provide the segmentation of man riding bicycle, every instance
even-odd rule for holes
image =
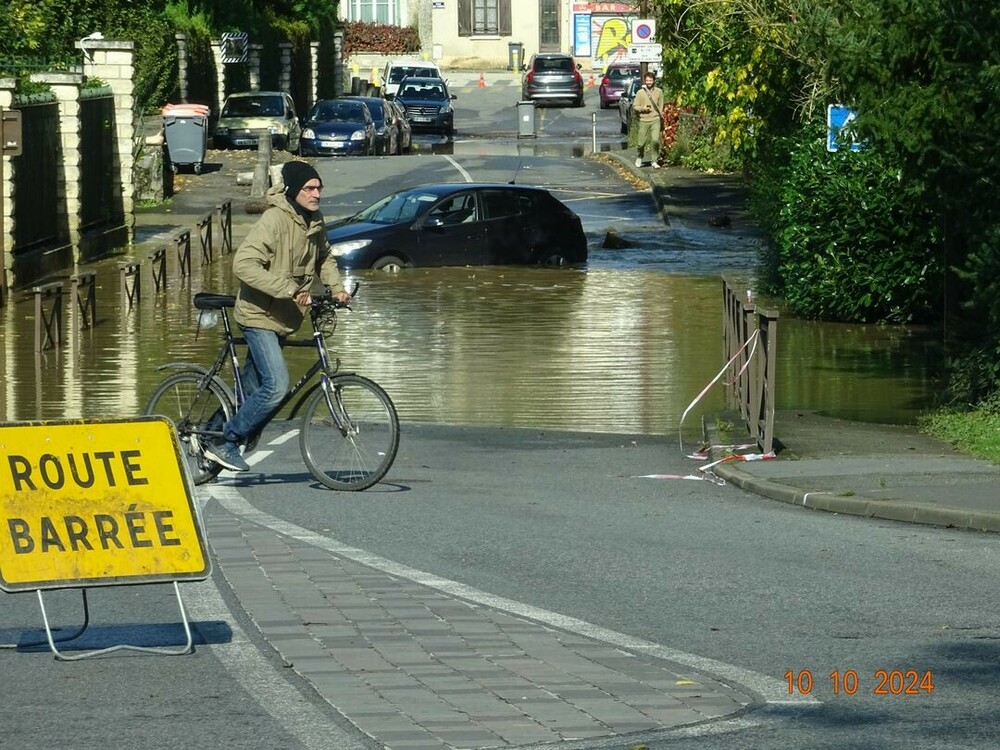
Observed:
[[[312,301],[310,291],[317,277],[343,305],[351,301],[351,296],[344,288],[335,258],[330,254],[323,217],[319,210],[322,181],[313,167],[301,161],[289,161],[281,169],[282,183],[271,188],[266,196],[270,206],[252,228],[234,255],[233,270],[240,282],[234,313],[248,345],[248,354],[241,372],[247,399],[224,427],[222,439],[204,446],[204,455],[227,469],[243,472],[251,469],[238,449],[265,424],[289,389],[289,372],[282,350],[287,336],[298,330]]]

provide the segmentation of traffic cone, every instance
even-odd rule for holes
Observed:
[[[595,85],[595,80],[593,72],[593,70],[591,70],[589,76],[589,78],[587,86],[590,87],[594,87]]]
[[[478,88],[482,88],[486,87],[486,85],[484,77],[484,74],[481,70],[478,82]]]

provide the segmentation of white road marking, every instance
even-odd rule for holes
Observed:
[[[269,441],[267,445],[280,445],[290,440],[299,434],[299,428],[291,428],[286,432],[274,439]]]
[[[443,155],[443,158],[450,162],[460,173],[463,177],[465,181],[469,183],[473,182],[471,175],[457,162],[449,155]]]
[[[285,536],[397,577],[409,580],[456,597],[543,623],[632,651],[652,655],[719,678],[724,682],[743,685],[761,696],[768,704],[786,706],[817,707],[821,702],[810,696],[790,697],[786,683],[778,679],[727,663],[687,653],[611,630],[591,623],[481,591],[472,587],[397,563],[361,549],[345,545],[330,537],[324,536],[265,513],[255,508],[232,487],[215,486],[206,488],[228,511]]]

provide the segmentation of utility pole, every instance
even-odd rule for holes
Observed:
[[[650,0],[639,0],[638,9],[640,19],[648,19]],[[644,81],[644,79],[648,70],[648,61],[640,61],[640,81]]]

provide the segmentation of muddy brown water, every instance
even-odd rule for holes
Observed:
[[[722,367],[720,276],[668,273],[657,267],[593,265],[584,270],[496,267],[411,270],[392,275],[368,272],[350,275],[362,288],[353,311],[341,314],[333,344],[345,369],[371,376],[390,392],[404,421],[458,425],[511,426],[603,432],[677,435],[682,414]],[[97,325],[81,332],[76,305],[64,299],[63,345],[36,353],[34,304],[30,293],[18,292],[0,312],[0,418],[4,421],[125,418],[140,414],[166,362],[193,361],[207,364],[219,347],[221,326],[198,331],[198,315],[189,302],[194,290],[233,291],[230,264],[225,258],[195,271],[186,282],[171,276],[166,290],[154,294],[152,280],[143,278],[142,298],[128,311],[121,298],[121,280],[115,259],[97,263]],[[932,336],[913,328],[823,324],[781,318],[776,407],[819,410],[832,415],[870,421],[907,422],[931,403],[934,389],[931,371],[940,356]],[[723,387],[716,385],[691,409],[682,427],[686,440],[698,439],[702,415],[712,415],[724,407]],[[293,376],[307,368],[310,350],[288,350]]]

